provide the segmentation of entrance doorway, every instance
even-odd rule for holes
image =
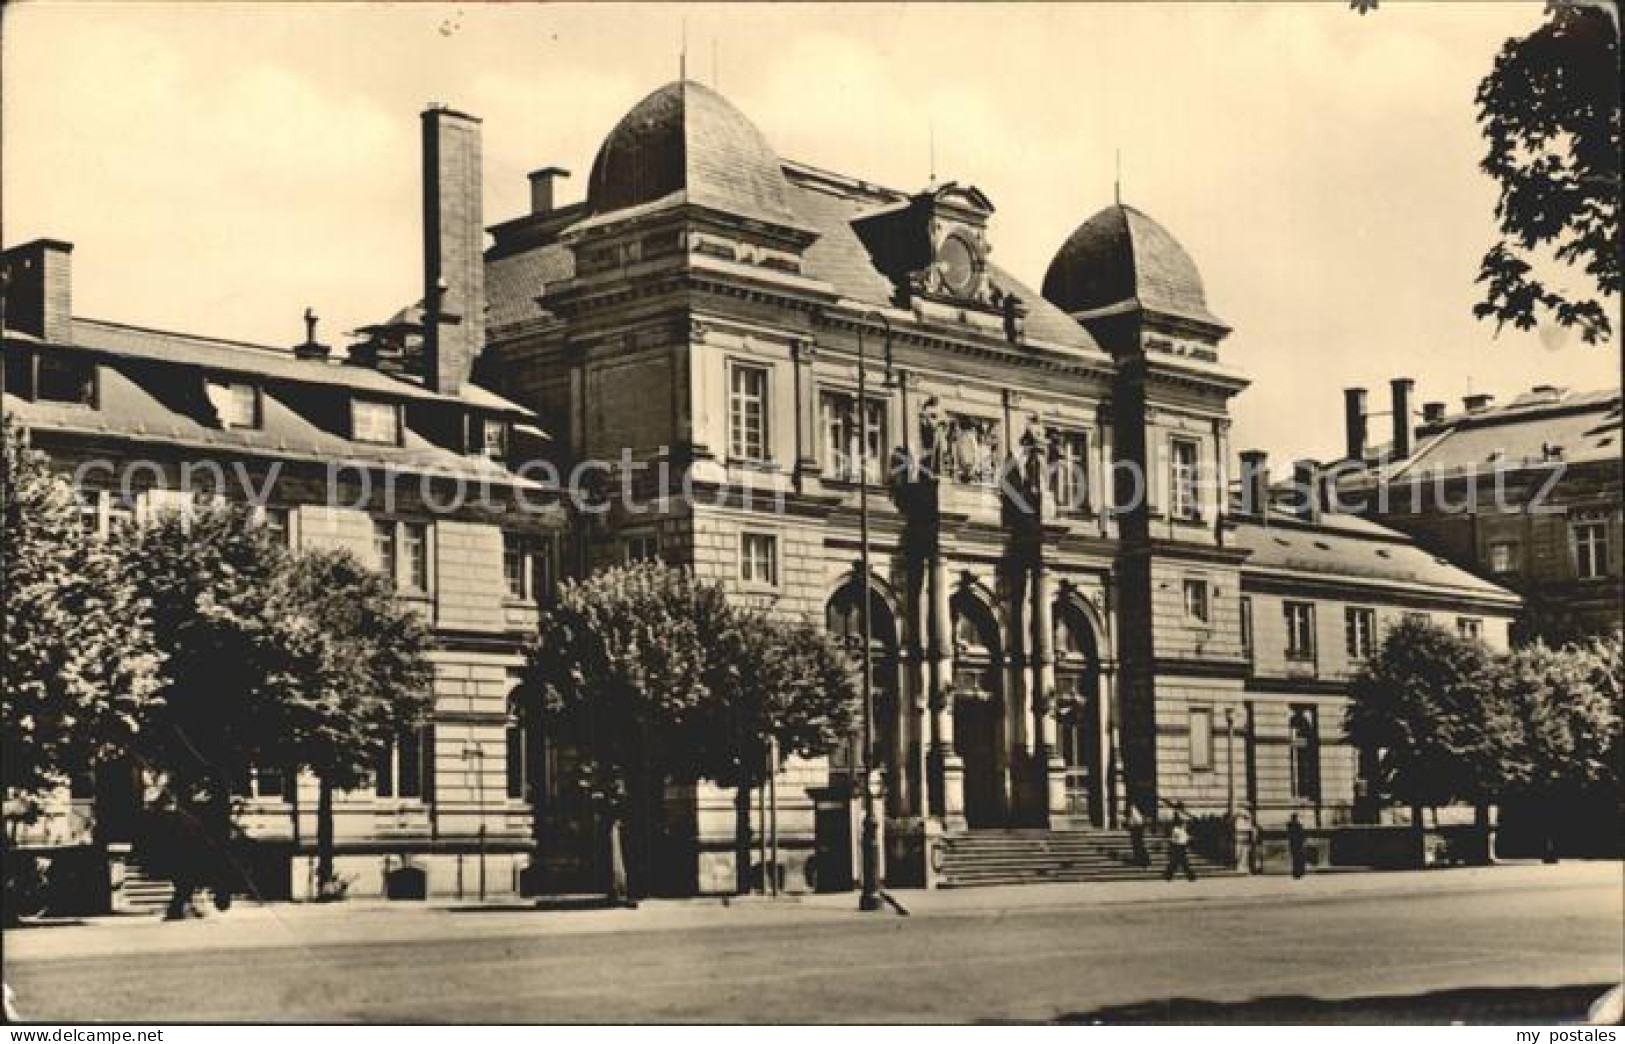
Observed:
[[[963,799],[967,826],[973,830],[1008,826],[1009,812],[1005,782],[1003,664],[997,624],[987,607],[967,592],[961,592],[953,601],[955,645],[954,702],[954,744],[963,764]]]

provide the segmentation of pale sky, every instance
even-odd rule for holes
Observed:
[[[1341,451],[1343,386],[1371,387],[1373,409],[1385,409],[1390,376],[1415,377],[1419,402],[1487,390],[1505,399],[1537,382],[1592,389],[1618,384],[1619,346],[1587,347],[1564,335],[1495,331],[1471,316],[1478,260],[1493,236],[1493,185],[1476,169],[1482,151],[1472,94],[1503,40],[1539,24],[1541,3],[1385,3],[1363,17],[1340,1],[1318,4],[573,6],[537,4],[9,4],[3,12],[4,242],[49,236],[73,241],[77,314],[282,345],[302,339],[302,309],[315,306],[327,342],[416,298],[420,261],[418,117],[435,100],[484,118],[486,223],[517,216],[527,205],[526,171],[553,163],[575,171],[563,198],[579,198],[597,145],[629,106],[676,75],[685,19],[691,77],[716,85],[757,124],[780,155],[908,190],[927,184],[933,124],[938,176],[978,185],[997,206],[990,233],[997,259],[1035,287],[1068,232],[1112,198],[1115,151],[1122,150],[1123,198],[1161,221],[1189,250],[1204,275],[1211,309],[1236,328],[1221,354],[1255,382],[1233,405],[1236,447],[1263,446],[1279,461]]]

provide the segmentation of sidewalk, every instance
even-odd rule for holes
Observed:
[[[442,900],[420,903],[354,901],[332,904],[238,904],[229,913],[187,922],[166,923],[154,916],[116,916],[6,930],[4,940],[7,961],[53,960],[113,954],[158,953],[215,949],[365,945],[460,936],[568,936],[604,932],[731,930],[755,926],[905,920],[889,905],[876,913],[859,913],[855,892],[778,898],[647,900],[636,909],[543,909],[515,902],[482,905]],[[913,918],[986,917],[1054,909],[1072,910],[1133,904],[1164,905],[1174,910],[1191,903],[1240,904],[1434,892],[1482,892],[1595,887],[1599,883],[1625,884],[1625,870],[1619,862],[1570,862],[1557,865],[1523,864],[1478,868],[1372,873],[1333,873],[1296,880],[1282,876],[1217,878],[1190,883],[1182,880],[1029,885],[931,891],[902,889],[889,894]]]

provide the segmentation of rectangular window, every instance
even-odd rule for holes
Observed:
[[[380,749],[374,771],[374,791],[378,797],[421,798],[432,791],[434,746],[434,730],[431,724],[399,734]]]
[[[1458,632],[1462,637],[1481,641],[1483,637],[1483,622],[1481,618],[1459,617],[1456,622]]]
[[[742,533],[740,540],[740,580],[748,585],[777,586],[777,539],[774,535],[757,533]]]
[[[1318,716],[1313,706],[1302,706],[1291,709],[1289,721],[1292,797],[1303,800],[1318,801],[1320,797],[1320,755],[1318,731]]]
[[[353,399],[351,405],[352,437],[355,441],[376,444],[401,445],[400,413],[397,404],[360,399]]]
[[[1198,444],[1191,440],[1175,438],[1171,443],[1170,512],[1173,518],[1192,520],[1200,518],[1200,508],[1198,484]]]
[[[493,460],[506,461],[508,454],[508,428],[506,422],[499,419],[485,418],[481,426],[481,443],[483,455]]]
[[[1240,600],[1240,610],[1241,642],[1244,652],[1251,658],[1254,646],[1253,629],[1252,603],[1250,597],[1244,596]]]
[[[1571,534],[1576,574],[1581,580],[1606,576],[1608,554],[1606,521],[1594,518],[1584,518],[1571,524]]]
[[[1500,574],[1506,574],[1515,571],[1514,554],[1515,546],[1509,542],[1496,542],[1490,546],[1490,566],[1493,573]]]
[[[266,507],[263,512],[263,525],[276,543],[285,548],[292,548],[291,514],[289,508],[277,507]]]
[[[96,365],[88,359],[52,352],[45,352],[38,356],[36,396],[37,400],[94,407],[96,402]]]
[[[108,507],[108,527],[110,533],[117,534],[135,525],[136,519],[137,494],[130,492],[124,493],[110,493]]]
[[[1188,578],[1183,581],[1184,610],[1187,618],[1204,623],[1209,622],[1211,612],[1208,583],[1205,579]]]
[[[1427,626],[1430,622],[1430,618],[1428,614],[1424,612],[1405,612],[1402,618],[1405,623],[1415,626]]]
[[[1375,647],[1375,611],[1368,608],[1349,607],[1345,612],[1347,654],[1351,660],[1365,660],[1371,656]]]
[[[209,400],[216,412],[220,425],[225,428],[256,429],[262,427],[258,387],[245,382],[208,381],[206,390]]]
[[[544,537],[534,542],[532,558],[532,595],[538,603],[545,605],[551,603],[556,584],[556,546],[552,537]]]
[[[396,524],[391,520],[373,520],[373,548],[375,568],[393,584],[399,581],[398,565],[399,561]]]
[[[733,365],[730,374],[730,429],[729,452],[732,459],[753,462],[765,462],[768,458],[768,370],[762,367],[743,365]]]
[[[81,531],[88,536],[97,536],[101,534],[101,492],[96,490],[76,489],[75,494]]]
[[[407,589],[422,592],[429,591],[429,536],[427,524],[409,522],[403,524],[403,554],[405,570],[404,583]]]
[[[1053,442],[1052,485],[1056,506],[1060,512],[1070,514],[1084,514],[1090,510],[1090,483],[1087,433],[1063,430],[1056,434]]]
[[[506,597],[515,600],[526,600],[529,596],[531,546],[528,538],[517,533],[503,532],[503,568]]]
[[[635,534],[627,537],[625,541],[625,560],[629,563],[648,561],[658,561],[660,557],[660,544],[658,534]]]
[[[1189,718],[1189,766],[1192,771],[1207,771],[1213,768],[1213,753],[1212,708],[1191,708]]]
[[[886,445],[884,400],[870,398],[865,404],[862,432],[859,432],[855,394],[825,391],[820,398],[821,421],[824,434],[824,469],[826,476],[835,480],[857,482],[860,473],[867,475],[869,483],[883,482],[886,466],[884,457]]]
[[[1314,608],[1312,604],[1300,602],[1284,602],[1283,607],[1284,620],[1287,633],[1287,656],[1292,659],[1307,660],[1313,659],[1315,653],[1314,634]]]

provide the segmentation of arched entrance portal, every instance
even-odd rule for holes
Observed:
[[[1093,628],[1081,608],[1063,601],[1057,604],[1054,611],[1055,699],[1058,750],[1063,766],[1063,783],[1066,818],[1104,826],[1107,814],[1103,764],[1108,752],[1101,693],[1098,649]]]
[[[963,765],[963,789],[966,826],[972,829],[1006,826],[1007,820],[1003,731],[1004,719],[1003,663],[997,624],[986,606],[964,591],[952,603],[955,646],[954,675],[954,742]]]

